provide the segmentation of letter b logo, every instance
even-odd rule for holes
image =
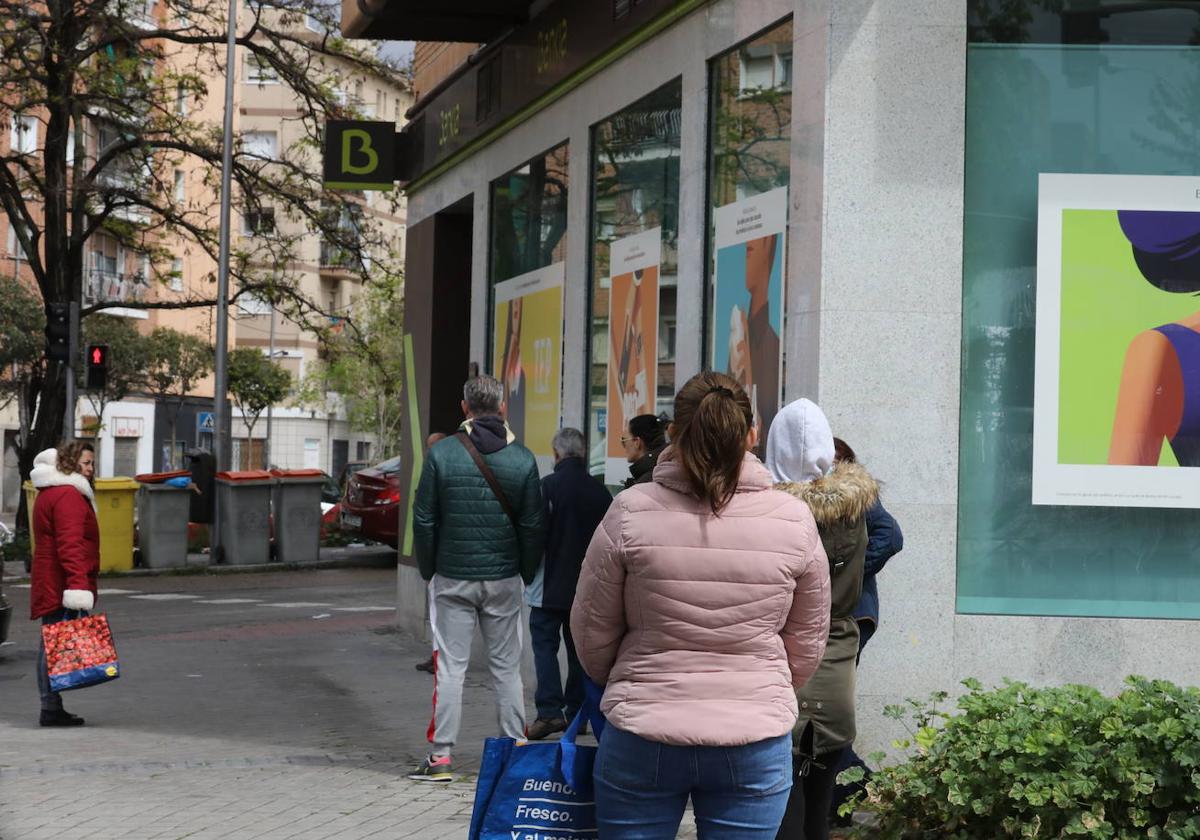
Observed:
[[[374,173],[379,163],[379,156],[372,146],[372,137],[367,131],[359,129],[350,129],[342,132],[342,150],[341,169],[344,174],[357,175],[368,175]],[[361,164],[355,163],[362,160]]]
[[[331,121],[326,123],[324,149],[324,179],[326,188],[352,190],[391,190],[396,178],[396,133],[394,123],[369,121]]]

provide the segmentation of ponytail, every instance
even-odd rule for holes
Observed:
[[[717,514],[728,504],[736,491],[746,450],[746,438],[753,424],[753,409],[745,392],[735,380],[723,373],[705,372],[692,377],[680,390],[675,399],[673,445],[675,456],[681,465],[693,493],[702,500]]]

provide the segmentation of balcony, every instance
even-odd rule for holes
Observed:
[[[332,278],[343,278],[362,270],[362,263],[353,252],[329,242],[322,241],[320,247],[320,254],[319,267],[321,276]]]
[[[130,274],[123,274],[96,269],[92,269],[86,276],[83,291],[83,304],[87,306],[104,303],[128,304],[141,302],[145,300],[149,285],[142,273]],[[143,310],[135,310],[129,313],[134,317],[146,317]],[[109,314],[123,314],[117,312]]]

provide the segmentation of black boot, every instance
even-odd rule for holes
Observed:
[[[82,726],[85,722],[83,718],[69,713],[62,709],[57,710],[42,710],[40,716],[40,725],[44,727],[65,727]]]

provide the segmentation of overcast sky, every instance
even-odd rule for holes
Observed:
[[[380,57],[398,67],[404,67],[408,65],[412,57],[415,41],[381,41],[379,48]]]

